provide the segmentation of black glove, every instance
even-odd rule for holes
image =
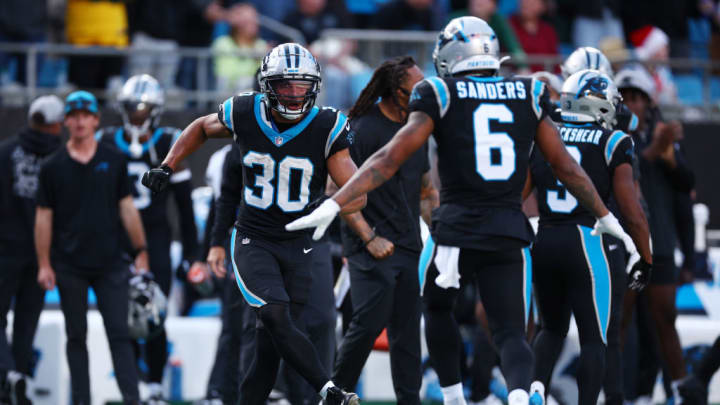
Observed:
[[[170,167],[166,165],[161,166],[150,170],[144,173],[142,179],[142,184],[147,187],[155,193],[159,193],[165,189],[169,183],[170,177],[173,173],[173,171]]]
[[[629,273],[628,287],[632,290],[639,292],[643,290],[649,283],[652,271],[652,265],[648,263],[643,259],[641,259],[634,264]]]

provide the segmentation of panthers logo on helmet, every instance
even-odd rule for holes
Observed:
[[[599,76],[595,76],[585,80],[584,84],[581,86],[576,95],[576,99],[586,95],[596,95],[605,98],[604,95],[609,85],[608,81],[604,78]],[[581,76],[581,81],[583,78]]]

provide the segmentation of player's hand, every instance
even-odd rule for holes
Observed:
[[[319,206],[309,214],[293,221],[285,226],[285,229],[289,231],[295,231],[310,228],[315,228],[315,232],[313,234],[313,240],[319,240],[323,235],[328,227],[340,211],[340,206],[332,199],[327,199]]]
[[[136,271],[136,274],[143,274],[149,272],[149,263],[148,254],[146,248],[138,253],[134,260],[134,267]]]
[[[155,193],[158,193],[162,191],[166,188],[170,181],[170,177],[173,173],[173,171],[169,166],[165,165],[161,165],[160,167],[151,169],[143,174],[142,180],[142,184],[147,187]]]
[[[55,287],[56,281],[55,273],[51,266],[45,267],[39,267],[37,279],[38,283],[43,289],[47,290],[51,290]]]
[[[652,271],[652,265],[648,263],[643,259],[639,259],[639,260],[635,262],[631,269],[629,273],[628,286],[631,290],[638,291],[642,291],[649,283]]]
[[[602,218],[598,218],[593,230],[591,231],[591,235],[596,236],[600,235],[602,232],[616,237],[624,242],[629,253],[634,250],[634,243],[632,248],[628,248],[628,241],[632,242],[631,238],[626,234],[616,217],[610,212]]]
[[[215,276],[220,279],[224,278],[226,274],[225,262],[226,254],[224,247],[220,246],[214,246],[210,248],[208,253],[207,262]]]
[[[380,236],[375,236],[368,244],[367,242],[366,248],[368,251],[375,259],[380,260],[386,258],[394,253],[394,244],[387,239]]]

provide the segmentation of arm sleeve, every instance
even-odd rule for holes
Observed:
[[[424,80],[415,85],[412,92],[409,105],[409,112],[421,111],[430,116],[436,126],[444,116],[449,107],[450,101],[450,94],[447,86],[443,80],[435,77],[424,79]]]
[[[234,147],[227,155],[224,162],[220,196],[215,203],[215,219],[212,225],[212,233],[210,246],[223,246],[229,230],[236,218],[238,206],[241,204],[243,189],[242,164],[239,149]]]
[[[545,83],[535,78],[533,78],[530,83],[531,89],[531,95],[530,93],[532,108],[538,120],[538,125],[552,110],[553,103],[549,100],[549,93],[545,84]]]
[[[196,259],[198,252],[198,246],[197,231],[195,223],[195,218],[191,194],[192,189],[190,179],[178,182],[171,182],[170,186],[176,203],[177,204],[181,230],[181,234],[183,250],[183,257],[185,260],[192,261]]]
[[[233,115],[234,97],[230,97],[218,106],[218,118],[221,123],[235,135],[234,126]]]
[[[606,151],[609,153],[608,166],[612,172],[621,164],[626,163],[632,165],[635,157],[633,141],[630,137],[622,132],[618,131],[611,135],[606,146]],[[616,141],[616,144],[611,143]]]
[[[325,153],[326,159],[341,150],[348,148],[354,142],[354,132],[351,131],[348,118],[342,113],[337,111],[335,122],[328,136]]]
[[[43,165],[41,168],[38,179],[38,187],[36,195],[36,205],[44,207],[54,208],[55,204],[55,196],[53,190],[52,184],[52,180],[50,176],[50,171],[47,166],[48,165]]]

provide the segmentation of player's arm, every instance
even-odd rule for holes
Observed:
[[[387,144],[366,160],[360,169],[355,172],[347,183],[333,179],[337,183],[341,185],[345,183],[340,190],[334,197],[324,202],[310,214],[300,218],[286,225],[286,229],[290,231],[314,227],[313,239],[318,240],[341,209],[358,198],[381,185],[396,173],[399,167],[416,151],[426,142],[434,127],[432,119],[426,113],[415,111],[409,115],[408,121]]]
[[[220,197],[214,202],[215,210],[215,217],[212,225],[210,248],[208,252],[207,261],[215,275],[220,278],[224,277],[226,272],[225,263],[226,255],[224,243],[228,236],[228,231],[232,226],[236,218],[238,207],[241,203],[244,186],[243,185],[241,157],[238,148],[232,148],[227,154],[223,164]]]
[[[431,176],[431,172],[429,171],[423,174],[421,182],[420,204],[421,212],[421,216],[427,225],[430,226],[431,222],[432,210],[439,206],[439,192],[434,186]]]
[[[434,128],[433,120],[426,113],[419,111],[412,111],[409,116],[407,122],[388,143],[368,158],[357,172],[350,178],[349,182],[341,187],[340,191],[333,196],[336,203],[342,207],[351,201],[383,184],[395,174],[401,165],[425,143],[431,134]]]
[[[232,135],[229,129],[221,123],[217,113],[213,113],[196,119],[184,129],[179,137],[175,142],[166,157],[162,162],[162,166],[167,166],[174,171],[185,158],[194,152],[209,138],[214,138],[231,137]]]
[[[209,138],[230,137],[232,135],[230,131],[220,120],[217,114],[209,114],[195,120],[183,130],[181,134],[172,146],[160,167],[151,169],[142,176],[142,184],[149,188],[155,193],[163,191],[167,186],[170,180],[171,175],[178,169],[181,162],[188,156],[195,151]]]
[[[148,263],[147,248],[145,234],[139,212],[135,206],[131,195],[130,194],[119,200],[119,213],[121,221],[129,236],[133,249],[136,253],[135,262],[135,267],[138,272],[145,272],[149,268]]]
[[[35,247],[39,269],[37,280],[40,286],[47,290],[53,289],[55,285],[55,274],[50,261],[50,252],[52,236],[53,209],[49,207],[37,206],[36,211],[34,234]]]
[[[638,199],[633,178],[632,167],[629,163],[623,163],[615,168],[613,176],[613,193],[618,204],[623,217],[625,226],[634,243],[637,248],[640,255],[647,263],[652,263],[652,255],[650,245],[650,239],[649,226],[643,210]]]
[[[327,160],[328,173],[335,184],[342,186],[347,183],[353,174],[357,172],[357,168],[349,153],[349,149],[345,148],[331,155]],[[367,198],[365,192],[347,201],[349,202],[342,206],[340,214],[345,214],[358,211],[365,207]]]
[[[592,182],[583,169],[572,156],[568,153],[562,140],[555,126],[551,123],[549,119],[545,118],[539,124],[536,138],[537,144],[546,160],[550,165],[556,177],[562,182],[575,198],[597,218],[601,218],[607,215],[609,212],[596,190]]]

